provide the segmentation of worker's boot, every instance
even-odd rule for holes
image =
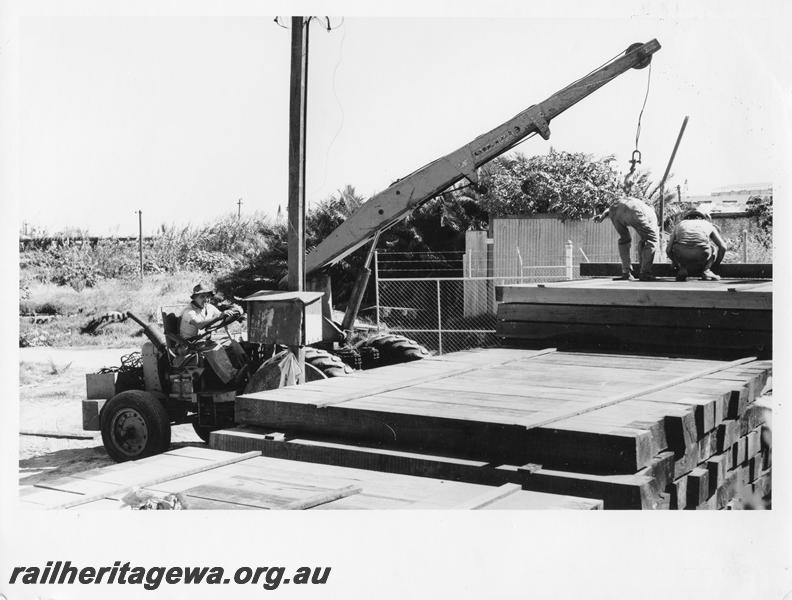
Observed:
[[[638,279],[629,271],[623,273],[619,276],[614,278],[615,281],[635,281]]]
[[[676,281],[681,282],[683,282],[687,280],[688,274],[687,268],[681,265],[680,265],[678,269],[676,277]]]
[[[701,279],[707,281],[716,281],[720,280],[720,276],[714,274],[711,270],[707,269],[703,271]]]
[[[614,280],[624,280],[635,281],[635,277],[632,276],[631,271],[630,244],[619,244],[618,248],[622,269],[622,275]]]

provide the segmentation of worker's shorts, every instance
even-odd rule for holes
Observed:
[[[618,202],[611,207],[610,216],[612,222],[619,235],[619,245],[630,245],[631,237],[628,227],[635,229],[639,236],[643,248],[656,249],[658,245],[658,229],[657,218],[653,208],[638,200],[630,199],[624,202]]]
[[[690,246],[674,243],[670,250],[670,256],[674,264],[684,267],[690,272],[699,272],[710,268],[714,261],[715,255],[715,247],[710,244],[705,247],[699,246]]]

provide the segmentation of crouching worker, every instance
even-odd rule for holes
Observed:
[[[667,248],[667,254],[677,271],[676,281],[685,281],[689,273],[697,274],[701,273],[702,280],[720,280],[719,276],[713,273],[711,268],[719,266],[726,252],[726,245],[720,234],[711,221],[710,215],[704,209],[694,209],[687,212],[683,218],[675,227],[671,235]]]
[[[620,280],[632,280],[636,279],[631,275],[631,259],[630,255],[631,241],[630,227],[634,229],[640,237],[639,248],[640,266],[639,279],[643,281],[650,281],[655,280],[651,272],[655,253],[658,246],[658,227],[656,214],[653,208],[637,198],[624,197],[617,200],[601,214],[596,216],[594,220],[599,223],[608,215],[619,235],[618,248],[621,263],[622,273]]]

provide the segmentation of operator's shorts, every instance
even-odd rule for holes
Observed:
[[[710,244],[705,247],[701,246],[690,246],[674,243],[670,250],[670,255],[673,262],[674,263],[684,267],[689,271],[697,272],[702,271],[711,267],[714,261],[716,248]]]

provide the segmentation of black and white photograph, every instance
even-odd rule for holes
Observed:
[[[6,255],[7,309],[1,437],[0,599],[281,597],[428,598],[792,598],[786,393],[789,350],[786,226],[792,152],[792,9],[782,2],[416,3],[94,2],[0,2],[0,138]],[[774,236],[774,197],[782,231]],[[10,324],[16,308],[18,346]]]

